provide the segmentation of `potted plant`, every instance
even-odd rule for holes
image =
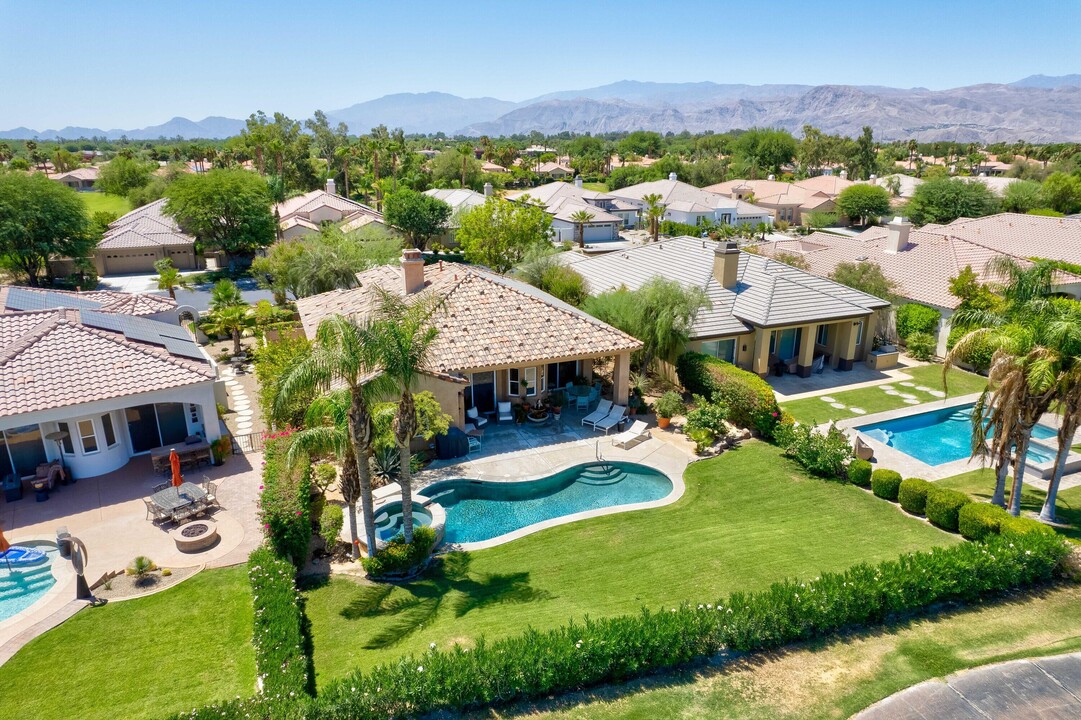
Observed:
[[[564,399],[562,391],[555,391],[549,395],[549,400],[548,400],[553,416],[557,419],[559,419],[561,414],[561,410],[564,403]]]
[[[527,399],[528,395],[529,383],[524,377],[520,381],[520,397],[525,410],[528,412],[531,406]]]
[[[637,392],[633,392],[629,398],[628,403],[629,416],[635,416],[643,404],[643,399]]]
[[[676,391],[669,390],[656,402],[654,406],[658,419],[658,427],[665,428],[669,426],[671,418],[683,412],[685,408],[682,398]]]

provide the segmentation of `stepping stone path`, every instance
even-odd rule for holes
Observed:
[[[228,378],[224,381],[230,397],[230,403],[236,417],[236,432],[241,433],[248,433],[253,431],[254,413],[251,407],[251,401],[248,397],[243,385],[235,379],[234,371],[230,368],[222,370],[222,376]]]
[[[835,398],[831,396],[825,395],[826,396],[821,396],[820,398],[823,402],[832,403],[836,402]]]
[[[913,400],[917,399],[915,395],[904,393],[902,393],[898,396],[905,400]]]
[[[842,403],[838,402],[834,402],[830,404],[833,408],[840,409],[844,409],[847,407]]]
[[[900,392],[896,390],[891,389],[886,391],[886,395],[896,396],[900,395]]]
[[[913,387],[915,386],[913,382],[904,381],[897,383],[900,385],[904,387]]]
[[[935,390],[929,390],[928,393],[937,398],[945,398],[947,394],[943,391]]]
[[[911,398],[909,399],[905,399],[902,401],[906,404],[911,405],[919,404],[921,402],[917,399],[915,398]]]
[[[863,415],[867,412],[865,409],[857,407],[852,407],[848,409],[854,414],[857,415]]]
[[[916,386],[915,389],[919,391],[930,393],[932,390],[931,388],[924,386]]]

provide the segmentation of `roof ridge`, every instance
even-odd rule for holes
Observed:
[[[13,360],[31,347],[59,325],[61,321],[62,309],[57,309],[50,312],[48,317],[44,318],[0,352],[0,367]]]

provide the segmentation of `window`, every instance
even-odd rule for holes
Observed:
[[[82,420],[78,422],[78,430],[82,446],[83,454],[87,455],[95,453],[99,451],[95,430],[92,420]]]
[[[735,347],[736,339],[723,339],[725,340],[707,341],[702,343],[702,352],[730,363],[734,363]]]
[[[522,384],[527,383],[526,394],[527,397],[532,397],[537,395],[538,391],[536,374],[537,376],[537,371],[536,367],[530,367],[526,368],[513,368],[508,370],[508,393],[513,397],[520,397],[522,394]]]
[[[193,426],[197,426],[200,422],[199,417],[199,406],[195,404],[189,404],[189,411],[191,423]]]
[[[65,422],[58,422],[58,430],[67,434],[62,440],[63,453],[69,455],[74,455],[74,448],[69,425]]]
[[[829,330],[829,326],[824,324],[818,326],[816,337],[816,344],[821,345],[828,345]]]
[[[559,363],[552,363],[548,364],[545,379],[547,386],[552,389],[564,388],[573,383],[578,373],[578,361],[572,360]]]
[[[862,320],[857,323],[856,339],[855,343],[857,347],[861,345],[863,337],[864,323]]]
[[[107,414],[101,416],[101,421],[103,429],[103,432],[107,447],[112,448],[117,444],[117,441],[113,425],[111,416]]]

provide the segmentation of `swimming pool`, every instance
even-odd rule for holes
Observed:
[[[381,542],[389,541],[402,531],[402,524],[403,514],[401,501],[395,501],[376,508],[374,521],[377,540]],[[433,519],[432,513],[418,503],[414,503],[413,510],[413,516],[414,526],[431,526]]]
[[[673,483],[666,475],[644,465],[622,462],[602,462],[575,466],[544,478],[517,482],[498,482],[458,479],[437,482],[419,491],[419,495],[441,505],[446,512],[445,539],[447,543],[468,543],[489,540],[541,522],[586,511],[662,500],[673,491]]]
[[[38,563],[21,566],[15,565],[9,570],[6,562],[0,557],[0,621],[5,620],[30,607],[55,585],[56,581],[52,573],[52,565],[58,555],[56,544],[40,542],[22,543],[20,547],[30,547],[43,552],[45,557]]]
[[[971,421],[973,404],[933,411],[856,427],[861,432],[871,439],[879,441],[931,466],[935,466],[969,458],[971,454]],[[1047,463],[1055,460],[1056,448],[1037,441],[1055,438],[1057,434],[1054,428],[1038,424],[1034,427],[1027,459],[1034,463]]]

